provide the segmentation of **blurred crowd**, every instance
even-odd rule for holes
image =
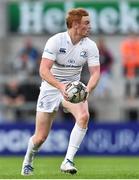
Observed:
[[[27,116],[31,118],[33,113],[34,115],[35,109],[35,105],[39,92],[39,80],[38,82],[39,76],[39,64],[41,59],[41,55],[40,50],[34,46],[31,38],[25,38],[25,40],[22,49],[16,54],[14,59],[10,62],[9,66],[10,66],[12,72],[11,76],[7,82],[3,84],[3,88],[1,98],[1,117],[0,119],[5,121],[5,119],[9,121],[18,121],[18,120],[22,121],[26,120]]]
[[[129,105],[126,110],[126,113],[131,120],[133,121],[137,121],[138,119],[138,106],[137,102],[139,97],[139,38],[138,34],[131,32],[128,37],[125,38],[121,43],[120,48],[121,52],[122,60],[123,75],[126,80],[125,82],[124,93],[125,100],[127,100]]]

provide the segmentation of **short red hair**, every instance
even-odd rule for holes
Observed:
[[[69,28],[69,30],[72,26],[73,21],[75,21],[80,22],[83,16],[89,16],[89,14],[85,9],[81,8],[77,8],[70,10],[67,15],[66,20],[67,28]]]

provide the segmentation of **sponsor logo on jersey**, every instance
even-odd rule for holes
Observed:
[[[65,55],[66,51],[66,48],[60,48],[59,51],[60,53],[64,53]]]
[[[55,61],[55,63],[57,66],[64,67],[73,67],[78,68],[83,67],[81,65],[77,65],[69,64],[61,64]]]
[[[81,57],[86,58],[87,56],[87,52],[86,51],[82,51],[80,54]]]

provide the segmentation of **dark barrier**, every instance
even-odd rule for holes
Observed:
[[[86,136],[79,150],[78,154],[83,155],[139,155],[139,124],[94,124],[94,125],[90,123],[88,131]],[[29,137],[31,136],[34,130],[34,125],[28,124],[4,124],[0,126],[0,155],[20,155],[25,154]],[[44,155],[44,154],[63,155],[66,151],[68,144],[69,135],[72,128],[73,124],[66,123],[62,124],[57,124],[55,123],[52,128],[52,130],[47,140],[42,147],[39,154]]]

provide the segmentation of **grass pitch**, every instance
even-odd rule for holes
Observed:
[[[78,173],[75,175],[71,175],[63,173],[60,172],[59,168],[61,163],[63,159],[63,157],[51,157],[45,156],[43,157],[36,157],[34,164],[34,168],[35,168],[33,176],[25,177],[20,175],[23,157],[0,157],[0,179],[139,179],[139,157],[96,157],[92,156],[88,157],[83,157],[77,156],[75,160],[76,166],[78,169]]]

